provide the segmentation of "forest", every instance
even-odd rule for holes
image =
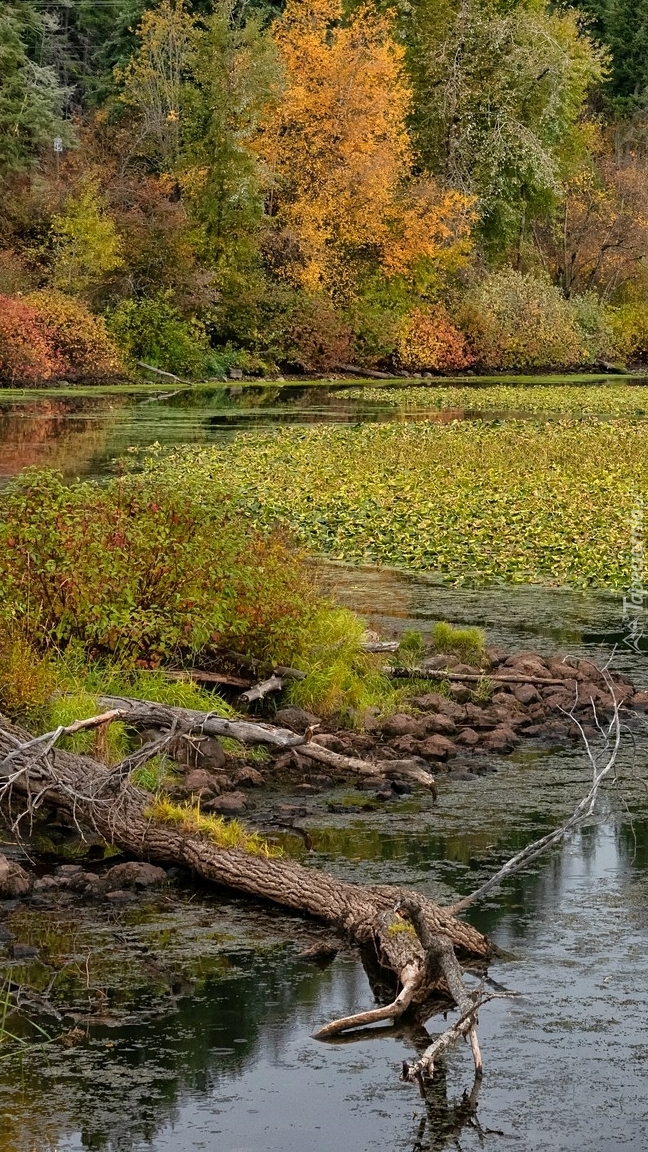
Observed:
[[[124,377],[139,361],[193,379],[223,378],[233,366],[250,375],[332,372],[344,365],[412,374],[637,364],[648,355],[648,268],[647,14],[645,0],[584,0],[570,5],[534,0],[289,0],[284,5],[266,0],[164,0],[147,7],[141,0],[6,0],[0,13],[0,378],[9,385]]]

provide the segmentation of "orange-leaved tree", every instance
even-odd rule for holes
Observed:
[[[393,39],[391,17],[364,4],[345,19],[340,0],[290,0],[273,33],[286,76],[283,98],[268,113],[256,139],[256,148],[274,178],[269,207],[276,228],[285,238],[288,257],[283,263],[283,274],[307,291],[328,291],[339,297],[350,294],[360,269],[378,265],[389,276],[410,275],[415,271],[460,263],[468,250],[472,208],[470,200],[456,192],[444,193],[431,181],[412,181],[413,158],[406,122],[412,96],[403,69],[404,49]]]

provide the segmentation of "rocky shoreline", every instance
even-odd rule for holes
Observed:
[[[212,736],[179,741],[168,749],[180,774],[168,791],[174,800],[199,802],[202,811],[254,821],[255,809],[264,808],[263,829],[291,826],[301,807],[284,803],[286,790],[305,800],[347,784],[367,793],[367,806],[394,801],[412,792],[417,785],[397,771],[399,765],[419,766],[438,781],[469,780],[499,770],[501,760],[524,741],[551,745],[600,738],[618,703],[625,723],[637,722],[648,709],[648,692],[639,691],[621,675],[598,667],[591,660],[568,657],[547,659],[530,650],[513,655],[489,649],[488,668],[462,664],[456,656],[434,656],[425,667],[453,678],[442,681],[441,690],[406,697],[401,710],[385,717],[366,716],[364,729],[357,732],[296,707],[279,708],[272,722],[337,755],[339,761],[356,758],[376,766],[376,776],[361,779],[341,766],[322,765],[305,754],[302,746],[266,751],[262,760],[249,750],[232,752],[227,743]],[[12,853],[0,857],[0,907],[10,910],[25,899],[38,907],[92,900],[119,906],[179,876],[181,871],[136,861],[54,863],[48,854],[33,869]],[[140,731],[141,744],[161,738],[159,729]],[[338,811],[336,804],[327,804],[328,811]]]

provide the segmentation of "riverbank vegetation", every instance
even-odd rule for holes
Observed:
[[[604,422],[563,419],[559,421],[457,422],[393,423],[355,427],[284,428],[280,433],[244,434],[225,447],[181,450],[164,459],[154,457],[149,467],[176,483],[183,483],[217,501],[225,490],[239,516],[256,525],[283,525],[312,550],[344,561],[394,565],[438,572],[453,580],[491,579],[623,589],[631,585],[628,525],[638,494],[648,492],[648,433],[644,422],[625,419]]]
[[[641,360],[648,351],[645,100],[643,57],[631,48],[641,35],[641,12],[624,8],[622,36],[615,3],[556,5],[540,0],[418,1],[389,13],[376,3],[343,5],[337,0],[237,5],[224,0],[117,0],[108,7],[9,1],[0,15],[3,48],[0,111],[0,377],[6,385],[101,378],[125,372],[139,361],[192,378],[221,377],[234,367],[253,374],[329,371],[342,364],[428,372],[585,365],[610,360]]]
[[[222,496],[203,498],[193,484],[145,474],[120,476],[102,487],[88,482],[66,485],[55,473],[26,471],[4,492],[0,541],[0,710],[43,731],[95,715],[98,695],[127,696],[229,717],[235,713],[225,699],[193,682],[166,678],[164,670],[260,668],[291,665],[303,674],[286,684],[285,700],[327,714],[344,714],[351,724],[361,722],[367,708],[395,707],[400,692],[378,669],[382,661],[362,649],[366,625],[358,616],[331,603],[318,587],[311,567],[288,534],[254,525]],[[112,760],[125,752],[123,726],[112,723],[105,753]],[[93,747],[94,733],[82,732],[69,737],[69,746],[77,752]]]
[[[645,416],[648,412],[648,391],[642,387],[623,383],[571,384],[566,381],[553,384],[535,383],[531,386],[504,383],[488,384],[477,382],[468,385],[454,384],[394,386],[393,380],[384,386],[349,387],[337,390],[336,395],[343,400],[357,400],[414,411],[423,409],[481,413],[496,412],[507,418],[516,413],[557,413],[574,415]]]

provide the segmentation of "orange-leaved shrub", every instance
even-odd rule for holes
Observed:
[[[444,307],[439,305],[425,310],[418,308],[411,311],[407,317],[399,338],[397,348],[397,360],[405,368],[411,370],[429,370],[437,372],[446,372],[466,368],[474,361],[474,357],[470,352],[464,334],[455,327]]]
[[[476,360],[481,367],[498,369],[548,367],[572,367],[587,362],[589,355],[573,311],[559,289],[546,278],[521,273],[511,268],[491,273],[469,293],[462,311],[461,326],[466,333]]]
[[[55,352],[64,366],[63,374],[70,379],[98,379],[115,376],[123,372],[124,368],[116,347],[109,335],[103,318],[93,315],[84,303],[59,291],[48,289],[33,292],[26,297],[26,301],[34,310],[41,323],[48,331]]]
[[[0,295],[0,379],[9,384],[32,385],[63,373],[64,364],[54,347],[49,329],[42,321],[32,306],[24,300]]]

